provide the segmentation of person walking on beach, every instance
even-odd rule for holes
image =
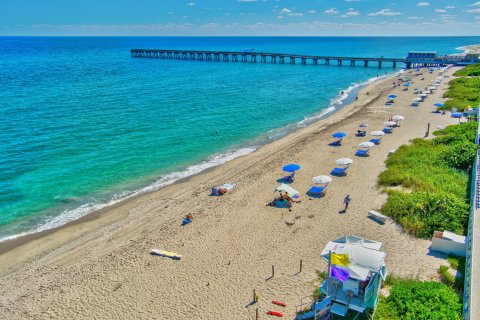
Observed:
[[[345,206],[344,212],[345,211],[348,209],[349,204],[351,200],[350,196],[348,195],[346,195],[343,202],[344,202]]]

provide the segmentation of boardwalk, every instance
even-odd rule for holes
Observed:
[[[275,63],[283,64],[286,63],[294,64],[299,63],[305,65],[307,64],[316,65],[323,62],[323,64],[328,65],[332,64],[340,66],[347,64],[351,66],[362,66],[367,67],[372,64],[376,65],[380,68],[386,64],[396,69],[398,62],[407,65],[406,59],[402,58],[366,57],[327,56],[300,55],[294,54],[270,53],[265,52],[243,51],[211,51],[189,50],[148,49],[131,49],[131,57],[136,58],[169,59],[226,62]]]

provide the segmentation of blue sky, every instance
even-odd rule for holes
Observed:
[[[480,1],[440,0],[421,1],[403,0],[394,1],[372,0],[191,0],[184,1],[176,0],[0,0],[0,35],[253,35],[429,35],[480,35]]]

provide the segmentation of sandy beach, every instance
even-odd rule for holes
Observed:
[[[368,210],[379,210],[387,197],[377,186],[377,177],[385,168],[384,162],[389,152],[414,138],[424,137],[429,122],[432,131],[438,127],[458,123],[458,119],[435,113],[433,103],[445,101],[442,96],[453,73],[458,68],[450,68],[443,84],[418,107],[410,107],[414,87],[425,88],[438,76],[438,71],[415,78],[409,91],[403,91],[403,86],[392,88],[396,76],[372,84],[359,91],[357,100],[329,117],[264,146],[253,153],[236,159],[218,167],[152,193],[142,195],[85,217],[58,229],[0,244],[0,318],[7,319],[253,319],[257,307],[263,320],[272,308],[271,300],[281,300],[288,304],[282,311],[289,318],[295,314],[295,305],[312,293],[316,283],[316,271],[325,269],[326,263],[318,256],[327,242],[345,235],[355,235],[383,242],[382,250],[388,254],[386,262],[390,273],[432,278],[444,260],[429,253],[430,241],[414,238],[406,234],[389,219],[383,226],[366,217]],[[291,186],[301,192],[301,203],[295,204],[293,211],[265,206],[273,199],[276,180],[282,177],[281,166],[293,162],[299,163],[302,167]],[[353,157],[359,143],[369,140],[372,136],[361,138],[354,135],[360,123],[368,123],[368,132],[382,129],[385,121],[396,113],[406,118],[392,134],[386,135],[380,144],[372,149],[368,158]],[[305,194],[311,185],[312,177],[329,173],[335,166],[335,159],[346,157],[354,159],[347,176],[334,178],[325,197],[310,200]],[[225,182],[238,183],[237,189],[221,197],[209,196],[211,187]],[[148,254],[152,247],[175,252],[184,256],[180,261]],[[329,146],[332,133],[338,131],[348,132],[340,147]],[[347,193],[353,199],[347,213],[340,213],[343,198]],[[181,220],[187,212],[195,216],[191,224],[181,227]],[[394,107],[384,106],[388,94],[398,95]],[[253,288],[260,294],[260,302],[250,306]],[[273,264],[276,276],[268,280]],[[303,260],[303,271],[299,273],[299,260]]]

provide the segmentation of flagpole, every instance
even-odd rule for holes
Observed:
[[[329,256],[328,263],[328,269],[327,278],[330,277],[331,267],[331,250],[329,250],[328,258]]]

